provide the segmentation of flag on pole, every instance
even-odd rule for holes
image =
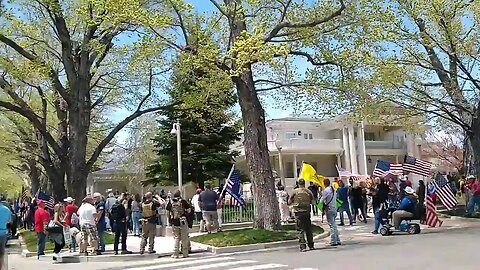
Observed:
[[[395,163],[391,163],[383,161],[378,160],[375,168],[372,175],[375,177],[384,177],[388,175],[388,174],[399,175],[403,175],[403,165],[401,164]]]
[[[439,179],[437,180],[432,182],[432,183],[434,187],[435,193],[441,201],[444,206],[449,210],[453,210],[455,206],[456,206],[458,202],[457,201],[456,196],[445,178],[441,175]]]
[[[427,177],[431,175],[431,171],[432,163],[430,162],[421,160],[411,156],[405,156],[403,167],[404,170],[409,172]]]
[[[426,204],[426,215],[425,224],[429,226],[430,227],[439,227],[442,225],[443,221],[440,220],[436,212],[436,207],[433,200],[431,192],[427,189]]]
[[[42,201],[44,202],[46,207],[50,209],[53,209],[55,205],[55,201],[53,197],[53,196],[48,195],[43,192],[39,190],[35,196],[37,201]]]
[[[238,171],[234,170],[231,174],[227,182],[225,187],[225,191],[231,195],[231,201],[232,205],[237,206],[245,206],[246,204],[244,200],[241,195],[242,195],[240,179],[239,180],[239,175]]]
[[[308,182],[314,183],[323,189],[325,189],[324,180],[325,178],[322,176],[317,174],[316,170],[310,164],[304,163],[303,162],[300,174],[300,178]]]
[[[29,190],[24,187],[22,187],[23,191],[21,197],[21,202],[24,202],[25,201],[32,196],[30,190]]]

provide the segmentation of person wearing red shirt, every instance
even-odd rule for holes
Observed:
[[[72,197],[67,197],[67,198],[63,200],[67,203],[66,210],[66,224],[70,227],[72,227],[72,215],[75,213],[77,216],[78,206],[76,206],[75,201]],[[77,227],[75,226],[79,223],[77,222],[74,222],[73,227]],[[77,220],[78,221],[78,217]]]
[[[469,183],[468,188],[469,188],[472,195],[471,195],[467,209],[467,216],[471,217],[473,214],[475,210],[476,206],[480,208],[480,182],[473,177],[474,176],[469,176],[468,179]]]
[[[46,235],[45,231],[51,218],[50,219],[50,214],[45,209],[45,203],[42,201],[38,201],[38,208],[35,213],[34,217],[35,225],[35,230],[37,234],[38,241],[37,254],[38,257],[45,254]]]

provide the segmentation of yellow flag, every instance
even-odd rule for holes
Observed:
[[[309,182],[316,184],[323,189],[325,189],[324,180],[325,179],[323,176],[317,175],[316,171],[310,164],[304,163],[303,162],[300,177],[301,178],[306,181]]]
[[[337,182],[333,182],[332,187],[333,185],[334,190],[337,191],[339,187],[339,186]]]

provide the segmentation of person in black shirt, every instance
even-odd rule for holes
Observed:
[[[377,183],[376,187],[369,191],[368,195],[372,197],[372,203],[374,214],[374,229],[371,234],[378,234],[379,228],[380,230],[380,225],[383,225],[382,212],[386,213],[388,207],[386,204],[388,196],[389,191],[389,187],[385,184],[385,180],[383,179],[376,178],[375,182]]]
[[[127,250],[126,242],[127,234],[127,225],[126,223],[127,219],[126,210],[123,204],[117,200],[113,206],[111,210],[110,217],[113,222],[113,228],[112,228],[115,233],[114,243],[114,247],[115,255],[118,255],[118,248],[120,237],[122,237],[122,249],[121,254],[131,254],[132,252]]]
[[[308,188],[312,193],[314,198],[315,203],[317,203],[318,201],[318,194],[319,188],[316,184],[312,183],[311,182]],[[312,204],[311,207],[312,207],[312,211],[314,216],[318,216],[318,209],[316,205],[317,204]]]

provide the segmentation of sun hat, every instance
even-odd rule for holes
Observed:
[[[414,192],[414,189],[408,186],[405,188],[405,192],[408,194],[414,194],[415,190]]]

